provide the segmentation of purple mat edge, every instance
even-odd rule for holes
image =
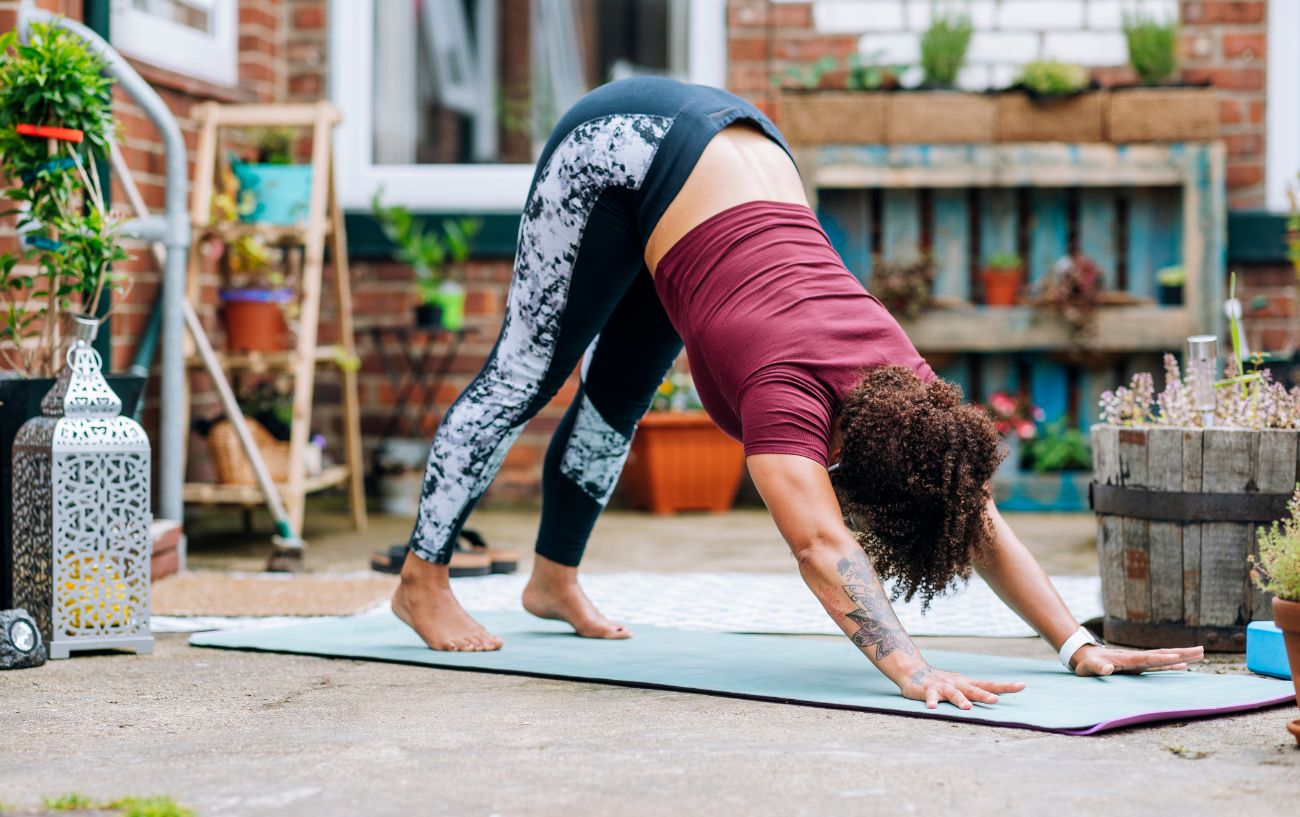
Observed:
[[[1090,735],[1144,723],[1191,719],[1206,718],[1259,710],[1297,703],[1297,696],[1293,694],[1282,695],[1234,705],[1222,707],[1181,710],[1160,710],[1102,722],[1084,730],[1046,729],[1042,731],[1074,735]]]

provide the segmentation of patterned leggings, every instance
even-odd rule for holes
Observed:
[[[447,411],[433,441],[410,547],[417,556],[440,565],[449,561],[459,531],[527,422],[550,401],[581,360],[581,387],[552,437],[543,466],[543,506],[536,553],[563,564],[577,566],[590,533],[621,473],[635,428],[683,345],[659,301],[643,258],[644,241],[713,134],[742,117],[775,134],[775,128],[753,107],[725,92],[656,79],[635,79],[610,84],[588,96],[565,116],[543,152],[522,215],[515,265],[501,334],[481,371]],[[609,112],[648,109],[669,114]]]

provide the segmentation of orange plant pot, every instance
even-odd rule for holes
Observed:
[[[703,410],[686,412],[652,412],[644,417],[636,432],[620,484],[622,495],[631,507],[646,509],[657,514],[670,514],[687,510],[723,512],[731,508],[743,475],[744,457],[742,444],[724,435]]]
[[[283,350],[288,347],[288,331],[281,305],[288,300],[288,292],[281,290],[227,290],[222,292],[222,314],[227,336],[227,348],[233,352],[270,352]]]
[[[1018,270],[1013,272],[1004,270],[984,270],[982,273],[984,302],[986,306],[1005,307],[1014,306],[1018,301],[1022,280],[1022,273]]]
[[[1272,601],[1272,608],[1275,623],[1283,632],[1285,646],[1294,686],[1297,692],[1297,703],[1300,704],[1300,602],[1288,601],[1274,597]],[[1288,730],[1300,745],[1300,718],[1289,722],[1287,726]]]

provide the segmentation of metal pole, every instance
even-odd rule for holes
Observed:
[[[184,361],[183,356],[183,304],[186,267],[191,237],[187,206],[188,190],[188,169],[184,142],[178,123],[161,98],[117,52],[86,26],[37,8],[32,0],[23,0],[19,9],[18,31],[24,40],[28,37],[31,24],[38,22],[60,26],[79,36],[105,60],[108,72],[131,98],[142,108],[158,130],[164,144],[166,181],[164,218],[167,226],[163,240],[166,253],[161,291],[162,307],[161,411],[158,438],[158,517],[178,521],[183,519],[181,456],[184,439],[183,412],[178,410],[183,398]]]

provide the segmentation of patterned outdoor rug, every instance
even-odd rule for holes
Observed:
[[[839,634],[837,629],[796,574],[704,573],[661,574],[638,572],[583,575],[583,586],[596,605],[611,618],[633,625],[651,625],[701,631],[784,634]],[[292,616],[347,615],[385,606],[396,578],[365,574],[247,575],[198,574],[170,578],[156,585],[153,627],[157,632],[227,629],[282,623],[283,619],[258,619],[251,616]],[[919,603],[896,602],[894,606],[905,629],[917,636],[1033,637],[1033,631],[1003,604],[983,581],[976,579],[958,593],[935,600],[929,612],[922,616]],[[516,574],[457,579],[452,586],[464,606],[471,611],[518,611],[526,575]],[[1088,576],[1058,576],[1051,579],[1078,620],[1085,621],[1101,614],[1100,579]]]

